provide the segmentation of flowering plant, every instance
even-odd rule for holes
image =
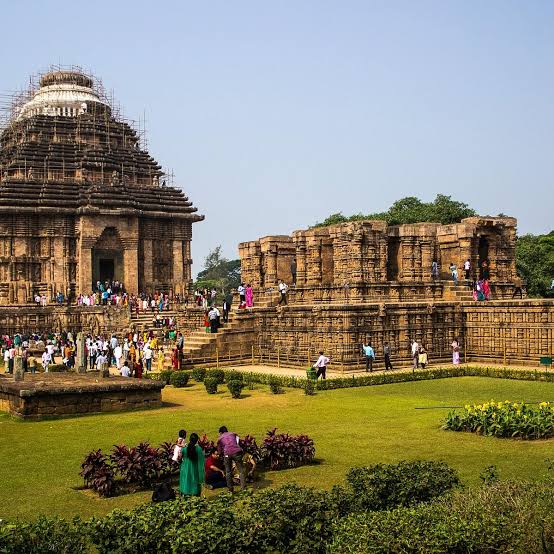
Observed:
[[[528,439],[527,440],[546,438],[554,436],[554,405],[548,402],[542,402],[536,405],[507,401],[496,402],[492,400],[482,404],[466,405],[461,413],[456,411],[450,411],[443,424],[444,429],[456,431],[467,431],[489,436]]]

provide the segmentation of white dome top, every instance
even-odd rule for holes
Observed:
[[[74,117],[87,112],[90,103],[98,103],[109,108],[107,104],[92,87],[92,80],[82,74],[71,72],[55,72],[47,75],[42,79],[40,88],[33,94],[33,98],[18,109],[15,115],[17,119],[27,118],[38,115]]]

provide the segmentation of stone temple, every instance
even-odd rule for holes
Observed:
[[[58,291],[73,299],[78,293],[89,293],[96,281],[117,280],[122,281],[130,294],[157,290],[182,294],[188,291],[191,281],[191,261],[190,247],[193,223],[204,219],[180,189],[166,186],[161,166],[141,146],[137,131],[118,116],[98,81],[80,71],[60,70],[44,74],[40,81],[12,111],[0,135],[0,305],[31,303],[35,294],[45,294],[50,300]]]

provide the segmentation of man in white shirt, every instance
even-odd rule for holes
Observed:
[[[118,369],[121,368],[122,358],[123,354],[123,350],[121,346],[118,344],[115,348],[113,352],[114,357],[116,362],[116,366]]]
[[[471,266],[471,264],[470,259],[467,259],[464,263],[465,278],[466,280],[470,280]]]
[[[242,282],[237,289],[237,291],[239,294],[240,300],[240,304],[244,303],[246,301],[245,298],[245,288]]]
[[[129,366],[128,367],[127,362],[126,360],[120,370],[120,373],[122,377],[130,377],[131,373]]]
[[[48,369],[50,364],[52,360],[52,358],[47,348],[44,353],[42,355],[42,359],[41,359],[44,372],[48,372]]]
[[[143,354],[143,359],[145,363],[145,371],[151,371],[151,366],[153,353],[150,347],[148,345],[144,347]]]
[[[286,306],[287,304],[287,295],[288,287],[281,279],[279,282],[278,290],[279,288],[280,297],[278,303],[280,306],[283,302]]]
[[[104,352],[100,352],[96,359],[96,367],[98,371],[103,371],[104,367],[107,363],[108,362],[107,357]]]
[[[413,368],[415,369],[419,367],[419,345],[415,339],[413,339],[411,345],[411,351],[413,362]]]
[[[322,379],[326,379],[326,370],[327,366],[330,362],[330,358],[325,356],[323,351],[319,351],[319,358],[313,366],[315,368],[317,368],[316,379],[321,375]]]

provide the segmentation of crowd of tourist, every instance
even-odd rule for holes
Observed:
[[[86,369],[105,371],[111,366],[115,367],[122,376],[141,378],[144,372],[154,371],[159,372],[164,370],[165,352],[168,347],[171,351],[171,363],[173,370],[181,369],[184,344],[184,336],[174,327],[165,327],[156,334],[151,330],[147,332],[131,332],[119,338],[114,334],[109,336],[88,334],[84,338],[84,354],[86,358]],[[68,369],[75,367],[77,347],[75,333],[63,331],[59,333],[41,334],[37,333],[8,335],[2,335],[2,356],[6,373],[13,373],[15,356],[22,356],[23,370],[33,373],[41,369],[48,374],[53,365],[64,365]],[[60,364],[56,364],[56,358],[60,359]]]

